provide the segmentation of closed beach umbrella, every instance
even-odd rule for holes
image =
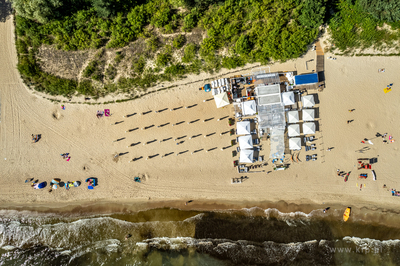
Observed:
[[[237,122],[237,135],[245,135],[250,134],[250,121],[244,121],[240,122]]]
[[[291,111],[287,112],[287,117],[288,123],[295,123],[299,122],[299,112],[297,111]]]
[[[300,136],[300,126],[297,124],[292,124],[294,125],[289,125],[288,128],[288,135],[289,137],[293,137]]]
[[[285,92],[281,94],[282,98],[282,101],[285,106],[287,105],[291,105],[295,104],[294,94],[291,90],[291,92]]]
[[[226,92],[222,93],[215,95],[214,96],[215,101],[217,108],[219,108],[230,104],[228,97]]]
[[[303,109],[302,112],[302,117],[303,121],[313,121],[315,118],[315,110],[313,109]]]
[[[252,163],[253,161],[254,154],[253,150],[242,150],[240,151],[240,155],[239,162],[242,163]]]
[[[311,122],[307,123],[303,123],[303,132],[305,135],[308,134],[315,134],[315,123]]]
[[[253,148],[253,144],[251,135],[244,135],[246,136],[242,136],[238,138],[239,142],[239,145],[241,150],[246,149],[251,149]]]
[[[289,141],[289,149],[292,150],[301,150],[301,139],[299,138],[290,138]]]
[[[308,107],[313,107],[315,105],[314,96],[312,95],[307,95],[302,97],[302,101],[303,107],[307,108]]]

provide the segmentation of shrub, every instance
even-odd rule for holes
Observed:
[[[196,55],[196,51],[197,49],[196,45],[191,43],[186,46],[184,50],[184,56],[182,58],[182,62],[187,63],[188,63],[194,60]]]
[[[246,55],[250,52],[251,48],[251,44],[250,43],[247,35],[241,35],[237,41],[235,47],[236,53],[240,54],[241,55]]]
[[[197,15],[192,13],[190,13],[184,17],[183,30],[187,32],[190,32],[195,26],[196,28],[197,22]]]
[[[179,36],[178,34],[178,36],[174,38],[173,42],[173,46],[178,49],[182,47],[183,47],[184,44],[186,40],[185,36],[180,34]]]
[[[77,88],[78,93],[83,94],[81,95],[95,96],[95,91],[92,85],[92,82],[87,80],[80,82]]]
[[[159,53],[157,56],[156,62],[158,66],[163,67],[168,65],[172,59],[172,57],[170,53],[166,52],[164,53]]]
[[[105,73],[106,76],[109,80],[113,80],[116,76],[117,74],[117,70],[114,66],[110,64],[106,70]]]
[[[88,78],[93,74],[96,72],[98,66],[98,62],[96,61],[91,61],[85,69],[84,69],[83,73],[83,77]]]
[[[146,42],[147,45],[149,49],[153,52],[157,51],[158,47],[159,49],[160,43],[157,37],[155,36],[153,36],[149,38]]]
[[[224,57],[222,60],[222,66],[225,68],[229,69],[233,69],[239,67],[241,67],[245,65],[245,60],[242,58],[238,56],[233,56],[231,57]]]
[[[139,57],[141,58],[137,58],[133,61],[132,68],[132,69],[136,74],[141,75],[143,73],[145,65],[146,65],[146,60],[144,56]]]
[[[299,17],[299,22],[304,26],[312,28],[316,28],[320,26],[323,22],[325,17],[325,10],[326,0],[305,0],[303,4],[303,6],[301,10],[301,14]]]
[[[358,3],[362,8],[362,9],[371,14],[374,18],[382,21],[393,22],[400,21],[400,1],[392,0],[359,0]]]

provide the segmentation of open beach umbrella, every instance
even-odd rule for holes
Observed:
[[[302,97],[302,103],[303,107],[307,108],[309,107],[313,107],[315,105],[314,96],[315,95],[307,95]]]
[[[297,111],[291,111],[287,112],[287,117],[288,123],[295,123],[299,122],[299,112]]]
[[[315,118],[315,110],[313,109],[303,109],[302,112],[302,120],[305,121],[313,121]]]
[[[246,101],[242,103],[242,110],[243,116],[250,116],[256,114],[256,102],[253,100],[249,100],[251,101]]]
[[[294,94],[291,90],[291,92],[283,92],[281,95],[283,104],[286,105],[291,105],[295,104],[295,101]]]
[[[78,187],[82,184],[81,183],[80,181],[76,181],[73,183],[74,187]]]
[[[315,124],[314,122],[311,122],[307,123],[303,123],[303,132],[305,135],[310,134],[315,134]]]
[[[36,189],[42,189],[46,187],[47,186],[47,182],[41,182],[43,183],[35,184],[34,187]]]
[[[244,135],[246,136],[242,136],[238,138],[239,142],[239,145],[241,150],[248,149],[253,149],[253,144],[251,135]]]
[[[250,121],[244,121],[240,122],[237,122],[237,135],[245,135],[250,134]]]
[[[298,138],[290,138],[289,141],[289,149],[292,150],[301,150],[301,139],[297,137]]]
[[[219,108],[230,104],[228,97],[226,92],[225,92],[223,93],[222,93],[214,95],[214,98],[217,108]]]
[[[297,124],[292,124],[294,125],[289,125],[288,128],[288,135],[289,137],[293,137],[300,136],[300,126]]]
[[[253,162],[254,152],[253,150],[242,150],[240,151],[240,155],[239,162],[242,163],[251,163]]]
[[[55,183],[52,187],[53,189],[57,189],[58,188],[56,184]]]

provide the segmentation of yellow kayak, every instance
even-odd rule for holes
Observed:
[[[351,207],[348,207],[345,211],[343,215],[343,220],[346,222],[349,218],[351,211]]]

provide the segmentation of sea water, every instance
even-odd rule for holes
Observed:
[[[341,220],[343,209],[331,209],[325,215],[320,209],[309,213],[297,212],[284,213],[274,209],[265,209],[258,208],[235,210],[207,211],[188,211],[166,208],[135,212],[118,213],[106,215],[83,215],[59,214],[4,210],[0,212],[0,265],[232,265],[396,265],[400,264],[400,226],[397,226],[397,215],[393,213],[391,220],[387,220],[387,214],[379,212],[351,217],[347,223]],[[129,239],[124,238],[129,234]]]

